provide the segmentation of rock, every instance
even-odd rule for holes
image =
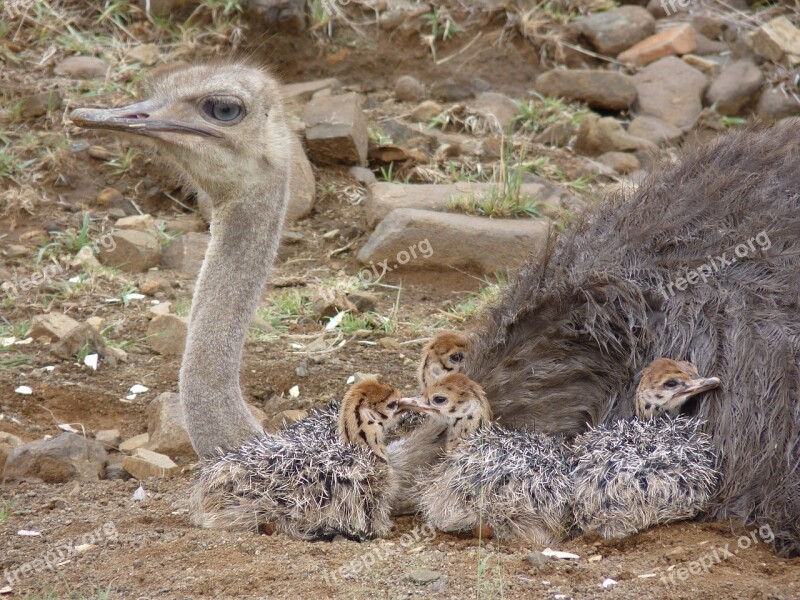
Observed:
[[[104,61],[96,57],[84,56],[72,56],[62,60],[54,69],[56,75],[69,77],[73,79],[97,79],[106,77],[109,70],[109,65]]]
[[[179,394],[165,391],[152,401],[148,407],[147,412],[149,440],[147,448],[152,451],[167,455],[172,458],[179,458],[193,459],[197,456],[191,444],[187,429],[182,405]]]
[[[53,355],[63,359],[74,359],[80,352],[96,353],[103,354],[105,347],[105,342],[99,332],[88,323],[80,323],[57,342],[53,343],[50,350]]]
[[[567,145],[576,131],[574,127],[569,122],[557,122],[549,126],[537,134],[534,138],[534,142],[544,144],[562,147]]]
[[[755,53],[760,56],[777,64],[787,62],[791,65],[800,64],[800,29],[796,28],[786,16],[780,16],[769,21],[750,34],[749,41]]]
[[[115,481],[113,480],[126,481],[131,479],[131,475],[126,471],[124,469],[121,462],[117,464],[110,464],[106,466],[105,477],[108,480]]]
[[[114,449],[118,447],[121,442],[121,436],[119,430],[115,429],[111,429],[109,430],[100,430],[95,433],[95,440],[103,445],[104,448],[109,449]]]
[[[686,12],[690,0],[650,0],[647,3],[647,9],[656,19],[661,19]]]
[[[539,569],[545,566],[549,563],[551,559],[540,551],[534,551],[528,553],[526,557],[526,561],[534,568]]]
[[[333,317],[340,312],[348,311],[354,314],[358,312],[357,308],[347,297],[344,291],[337,288],[324,287],[317,289],[312,302],[314,313],[320,318],[329,318]]]
[[[494,273],[516,267],[527,258],[532,251],[543,248],[547,240],[549,225],[546,219],[496,219],[407,208],[398,208],[390,212],[381,222],[358,254],[358,260],[364,263],[387,261],[388,269],[394,270],[399,267],[400,256],[408,256],[410,248],[420,246],[422,241],[432,240],[432,250],[425,260],[407,261],[409,267],[475,268],[485,273]]]
[[[655,150],[656,146],[650,142],[631,135],[625,131],[622,125],[612,117],[606,117],[602,118],[592,113],[584,117],[581,122],[575,149],[590,156],[596,156],[607,152],[618,151],[647,150]]]
[[[538,77],[535,84],[535,90],[544,95],[559,97],[586,102],[592,108],[608,110],[627,110],[636,98],[636,89],[630,76],[612,71],[584,70],[563,70],[559,69],[547,72]]]
[[[363,165],[367,159],[368,141],[367,124],[360,106],[359,97],[353,92],[344,95],[314,98],[307,104],[305,112],[306,138],[311,159],[318,165],[329,166],[338,164],[355,165]]]
[[[287,220],[297,220],[306,216],[311,213],[316,199],[316,182],[312,166],[299,139],[293,135],[292,144],[292,168],[290,182],[290,194],[286,216]]]
[[[157,304],[151,305],[147,308],[146,315],[149,319],[162,315],[167,315],[171,313],[171,309],[172,303],[168,301],[164,301]]]
[[[398,352],[403,350],[401,345],[395,338],[391,337],[383,337],[378,340],[379,345],[385,350],[397,351]]]
[[[509,97],[503,94],[491,92],[483,92],[478,95],[475,101],[471,103],[471,107],[485,118],[491,120],[491,129],[497,133],[506,132],[517,115],[519,109],[516,102]]]
[[[139,480],[145,479],[149,477],[157,477],[164,478],[174,476],[180,472],[180,467],[173,462],[168,456],[142,448],[137,448],[132,455],[125,458],[122,464],[123,469]]]
[[[157,238],[151,233],[133,230],[119,230],[110,234],[111,243],[103,246],[99,249],[98,260],[105,265],[115,267],[128,272],[141,272],[157,265],[161,258],[161,247]]]
[[[412,208],[446,212],[457,210],[452,207],[453,198],[468,196],[486,196],[497,190],[497,184],[490,183],[464,182],[453,184],[406,184],[379,182],[368,187],[365,205],[367,222],[370,227],[375,227],[388,213],[397,208]],[[564,207],[577,201],[568,191],[549,181],[531,175],[534,181],[524,182],[520,185],[520,194],[534,199],[539,202]]]
[[[87,319],[86,323],[90,325],[93,329],[99,333],[105,328],[107,322],[104,318],[97,316],[92,316]]]
[[[149,442],[149,433],[144,433],[132,437],[119,444],[119,451],[123,453],[133,453],[136,449],[145,447]]]
[[[368,184],[375,183],[377,180],[374,174],[370,169],[363,167],[357,166],[353,166],[348,171],[348,175],[354,178],[359,182],[363,184]]]
[[[292,409],[280,411],[266,422],[265,429],[269,432],[276,432],[304,419],[308,416],[308,412],[304,410]]]
[[[102,355],[106,360],[110,366],[115,366],[117,362],[127,362],[128,353],[119,348],[111,346],[105,346],[102,350]]]
[[[427,584],[439,580],[443,575],[439,572],[426,569],[418,569],[410,573],[408,577],[411,581],[418,584]]]
[[[102,146],[97,145],[89,146],[88,152],[89,156],[98,160],[108,161],[113,159],[116,157],[115,153],[108,149]]]
[[[638,113],[657,117],[685,131],[692,127],[702,112],[702,96],[708,81],[705,75],[675,57],[667,57],[650,64],[634,76],[638,97],[637,103]]]
[[[404,102],[412,102],[424,100],[426,96],[425,86],[413,76],[405,75],[398,78],[394,87],[394,93],[397,100]]]
[[[469,82],[447,78],[443,80],[438,80],[431,85],[431,95],[437,100],[443,102],[461,102],[469,99],[474,96],[474,92]]]
[[[157,232],[157,228],[155,220],[152,216],[148,214],[138,215],[128,216],[118,219],[115,223],[115,228],[122,230],[131,230]]]
[[[42,337],[46,337],[52,342],[58,341],[64,337],[71,331],[81,323],[62,313],[56,312],[52,312],[47,314],[35,316],[32,320],[31,325],[25,336],[36,339]]]
[[[647,140],[657,145],[668,144],[675,144],[680,141],[682,135],[682,131],[673,125],[656,117],[648,116],[637,116],[631,122],[628,128],[628,133],[636,137]]]
[[[692,15],[691,19],[692,25],[696,32],[711,40],[718,40],[729,27],[724,17],[720,14],[708,13],[698,13]]]
[[[246,3],[249,23],[256,23],[260,25],[259,29],[265,29],[269,32],[277,32],[293,34],[299,34],[307,29],[305,10],[305,4],[303,0],[251,0]],[[330,7],[321,6],[328,16]]]
[[[594,50],[606,56],[614,56],[652,34],[655,30],[655,20],[651,14],[642,7],[634,6],[625,6],[620,8],[604,12],[598,12],[577,20],[569,26],[589,43]]]
[[[440,114],[443,110],[442,105],[432,100],[426,100],[418,105],[412,112],[410,116],[411,120],[417,122],[427,123],[432,119]]]
[[[96,481],[102,478],[107,455],[105,450],[99,442],[66,431],[53,439],[36,441],[19,446],[12,451],[5,464],[4,477],[10,479],[32,478],[49,483],[61,483],[72,480],[87,481]]]
[[[800,114],[800,101],[796,95],[792,95],[777,87],[769,87],[763,91],[756,108],[756,113],[761,117],[767,119],[779,119],[794,116]]]
[[[707,58],[693,54],[687,54],[682,57],[682,60],[687,64],[707,75],[713,77],[717,76],[721,72],[722,68],[720,61]]]
[[[126,54],[126,58],[132,61],[138,62],[146,66],[151,66],[158,62],[160,55],[158,46],[155,44],[144,44],[131,48]]]
[[[175,315],[162,315],[154,318],[150,321],[147,332],[148,342],[151,349],[159,354],[166,356],[182,356],[184,350],[188,328],[188,319],[183,318]]]
[[[199,273],[210,239],[210,234],[204,233],[189,233],[174,239],[164,248],[160,264],[161,268],[175,270],[185,274],[195,276]]]
[[[627,50],[619,54],[617,58],[623,62],[641,65],[645,65],[664,57],[689,53],[697,49],[694,29],[688,24],[683,24],[662,31],[643,40]]]
[[[124,197],[120,191],[114,188],[105,188],[96,195],[95,202],[98,206],[104,207],[118,206],[124,201]]]
[[[44,92],[24,97],[20,100],[20,116],[25,119],[33,119],[58,110],[62,106],[63,99],[56,89],[51,91]]]
[[[731,116],[737,115],[745,105],[753,101],[754,97],[763,84],[764,76],[758,67],[749,60],[741,60],[733,63],[722,70],[718,77],[714,80],[706,93],[706,99],[708,103],[714,105],[715,109],[722,115]]]
[[[283,85],[283,91],[284,99],[289,99],[304,103],[311,99],[314,94],[320,91],[325,90],[337,91],[342,86],[338,79],[334,78],[328,78],[316,80]]]
[[[22,439],[12,434],[5,432],[0,432],[0,474],[2,474],[4,466],[8,457],[12,452],[15,449],[23,445]]]
[[[359,312],[371,312],[375,310],[378,302],[378,297],[374,294],[364,291],[360,291],[356,292],[347,293],[347,298],[354,304]]]
[[[715,55],[720,55],[724,53],[728,53],[728,46],[726,43],[708,39],[707,37],[699,33],[695,33],[695,37],[696,47],[693,53],[700,56]]]
[[[620,174],[626,174],[641,169],[640,161],[632,154],[621,152],[608,152],[601,155],[597,158],[598,161],[613,169]]]

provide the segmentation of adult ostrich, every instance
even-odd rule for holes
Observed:
[[[551,240],[545,255],[532,257],[497,304],[486,310],[464,361],[464,372],[484,388],[498,423],[507,427],[521,427],[573,435],[587,427],[633,416],[637,374],[657,356],[693,362],[701,372],[716,374],[722,386],[687,404],[685,412],[704,418],[718,457],[720,490],[710,509],[710,517],[771,526],[777,553],[788,556],[800,554],[800,179],[800,120],[792,120],[769,127],[741,129],[685,151],[676,165],[655,169],[634,193],[601,204],[566,233]]]

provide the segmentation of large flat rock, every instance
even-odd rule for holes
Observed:
[[[394,209],[403,208],[423,209],[440,212],[454,212],[450,205],[453,199],[468,196],[487,196],[498,184],[488,183],[462,182],[451,184],[406,184],[378,182],[369,186],[365,205],[367,220],[370,227],[374,227]],[[542,179],[535,182],[523,183],[520,187],[520,194],[557,208],[580,209],[585,203],[555,184]]]
[[[496,219],[453,213],[446,213],[410,208],[399,208],[392,211],[382,220],[358,255],[359,261],[369,265],[360,272],[363,279],[376,279],[386,267],[386,271],[401,268],[447,268],[454,267],[478,270],[485,273],[494,273],[516,268],[529,257],[532,252],[540,250],[545,246],[550,228],[549,219]]]
[[[538,77],[535,84],[536,91],[547,96],[553,96],[586,102],[590,107],[607,110],[625,110],[636,100],[636,89],[631,77],[620,72],[583,69],[568,70],[556,69],[545,73]]]
[[[647,66],[633,77],[638,93],[638,114],[655,116],[685,131],[694,125],[702,110],[702,99],[708,80],[704,74],[675,57],[665,57]]]

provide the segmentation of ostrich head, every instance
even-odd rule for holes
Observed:
[[[380,383],[376,378],[368,378],[353,385],[345,396],[340,410],[339,427],[339,436],[344,443],[361,445],[369,448],[381,459],[388,462],[383,441],[384,429],[393,423],[395,417],[406,409],[400,404],[401,397],[400,392],[390,386]]]
[[[260,182],[268,169],[288,169],[291,149],[291,133],[286,122],[278,82],[262,69],[235,63],[219,63],[177,68],[167,72],[151,82],[147,99],[121,108],[107,109],[79,108],[70,113],[71,120],[81,127],[104,129],[130,134],[148,143],[174,165],[195,185],[221,203],[233,193],[239,196],[248,194],[241,188],[251,182]]]
[[[418,374],[418,378],[423,391],[433,385],[435,381],[451,373],[460,373],[464,371],[464,363],[466,355],[471,347],[471,342],[466,335],[454,332],[443,332],[432,339],[423,349]]]
[[[490,422],[492,418],[491,407],[481,386],[461,373],[453,373],[439,379],[425,391],[421,397],[413,398],[404,398],[400,405],[405,409],[431,414],[433,418],[447,425],[448,439],[445,449],[449,450],[469,435]]]
[[[639,418],[657,417],[665,414],[676,415],[684,403],[693,396],[716,387],[721,383],[717,377],[704,378],[699,375],[697,369],[692,363],[685,361],[676,361],[666,358],[659,358],[654,361],[643,371],[636,395],[636,413]]]

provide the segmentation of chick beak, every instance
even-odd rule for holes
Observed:
[[[79,127],[118,131],[131,134],[156,137],[159,132],[179,133],[204,137],[222,137],[219,133],[212,128],[189,122],[184,119],[169,116],[169,107],[164,103],[150,99],[120,108],[106,109],[82,108],[73,110],[68,117]]]
[[[428,406],[424,404],[424,397],[420,396],[416,397],[402,398],[398,401],[398,413],[411,411],[418,412],[434,412]]]

